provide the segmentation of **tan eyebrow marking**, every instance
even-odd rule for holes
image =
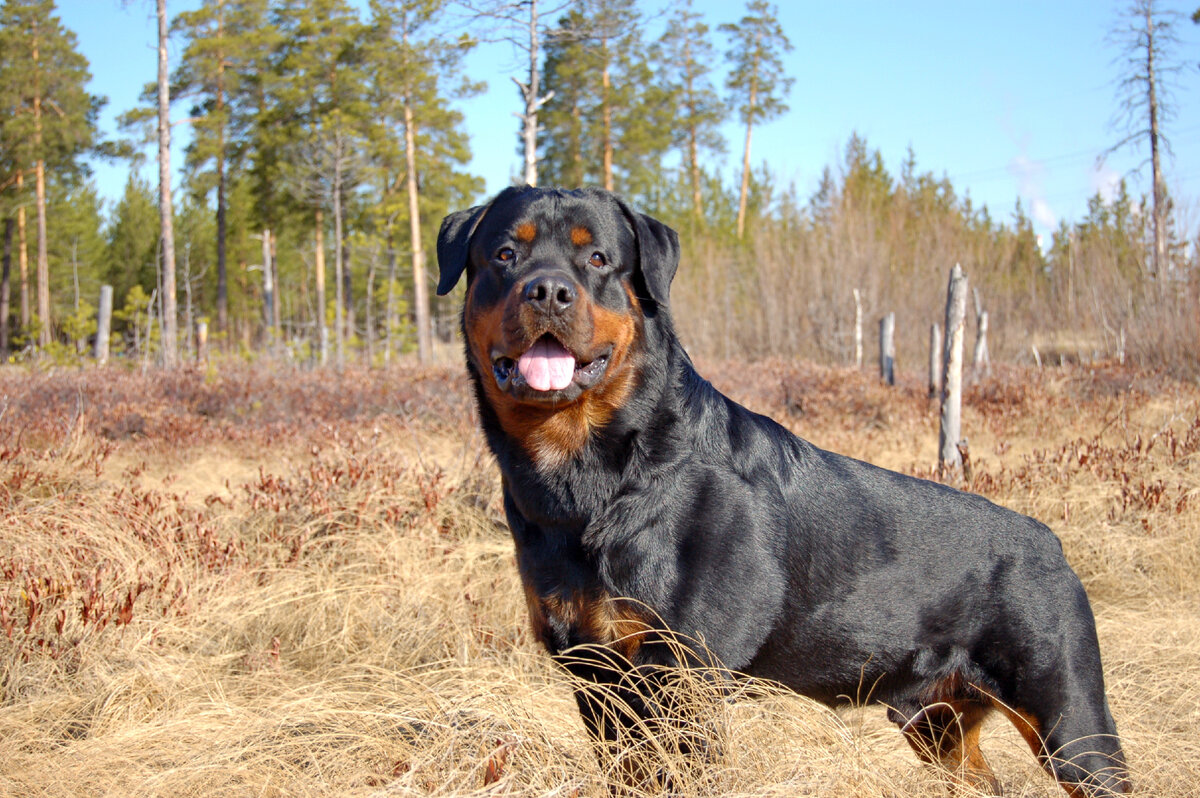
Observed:
[[[533,241],[537,233],[537,227],[531,222],[526,222],[519,225],[516,230],[515,235],[518,240],[524,243],[529,243]]]
[[[593,237],[590,231],[585,227],[572,227],[570,235],[572,244],[578,247],[587,245],[593,243]]]

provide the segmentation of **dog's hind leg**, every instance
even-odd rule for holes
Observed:
[[[971,700],[955,700],[924,706],[912,717],[899,722],[906,739],[922,761],[943,767],[950,775],[954,786],[951,792],[958,793],[966,787],[971,795],[984,794],[1000,795],[999,785],[979,746],[980,727],[990,709],[988,705]]]

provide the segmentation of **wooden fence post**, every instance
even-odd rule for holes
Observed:
[[[889,385],[895,385],[894,367],[895,363],[895,346],[894,342],[895,312],[890,312],[880,319],[880,351],[879,358],[881,378]]]
[[[863,353],[862,320],[862,307],[860,291],[856,287],[853,291],[855,306],[854,338],[855,368],[861,370],[862,365]]]
[[[941,327],[935,322],[930,328],[929,349],[929,362],[928,395],[930,399],[940,396],[942,388],[942,367],[943,351]]]
[[[939,473],[944,475],[948,469],[959,473],[962,463],[958,445],[961,438],[961,399],[965,317],[967,297],[967,278],[960,265],[956,264],[950,272],[945,318],[945,329],[943,381],[939,443]]]
[[[97,329],[94,350],[94,356],[99,365],[107,362],[109,355],[109,341],[111,329],[111,321],[113,302],[113,287],[109,285],[102,285],[100,291],[99,307],[97,313]]]

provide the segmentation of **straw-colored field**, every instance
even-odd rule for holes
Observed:
[[[606,795],[604,775],[578,721],[569,685],[531,640],[498,498],[498,477],[477,433],[460,367],[422,372],[407,367],[341,376],[263,369],[143,376],[115,370],[51,374],[0,372],[0,793],[13,796]],[[972,388],[965,413],[974,489],[1052,524],[1088,588],[1096,610],[1112,705],[1141,794],[1195,797],[1200,773],[1200,390],[1158,376],[1080,371],[1009,372]],[[940,794],[942,775],[921,766],[879,708],[834,712],[782,693],[706,703],[717,755],[699,771],[680,768],[679,791],[687,795],[924,796]],[[746,405],[775,416],[815,443],[906,471],[928,474],[934,458],[935,410],[915,381],[887,391],[866,374],[764,363],[728,376],[719,362],[701,368]],[[1012,728],[998,718],[987,726],[983,746],[1010,796],[1061,796]]]

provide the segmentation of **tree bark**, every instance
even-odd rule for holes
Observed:
[[[862,310],[861,295],[859,289],[855,288],[853,294],[855,305],[854,338],[854,361],[856,369],[861,369],[863,358]]]
[[[216,290],[217,330],[223,334],[228,334],[228,295],[226,246],[227,228],[227,208],[224,145],[222,141],[217,154],[217,166],[216,253],[217,279]]]
[[[1153,268],[1155,278],[1159,283],[1160,295],[1163,290],[1163,271],[1167,264],[1165,233],[1165,191],[1161,169],[1160,158],[1157,83],[1155,73],[1155,40],[1152,14],[1153,6],[1148,2],[1145,6],[1148,102],[1153,188],[1153,233],[1154,237]]]
[[[339,154],[335,159],[335,167],[333,189],[334,217],[335,300],[335,352],[336,366],[339,371],[344,368],[346,331],[344,325],[344,305],[345,287],[343,281],[344,268],[342,242],[341,191],[341,159]]]
[[[97,311],[97,330],[94,349],[94,357],[100,365],[107,362],[109,355],[109,342],[111,327],[111,319],[113,303],[113,287],[109,285],[101,285],[99,303]],[[135,336],[136,332],[136,319],[135,321]]]
[[[538,181],[537,147],[538,113],[541,107],[553,97],[554,92],[550,92],[544,97],[538,97],[540,89],[538,15],[537,0],[530,0],[528,32],[529,40],[529,75],[528,82],[524,84],[514,78],[525,102],[524,112],[518,115],[522,121],[522,134],[524,153],[524,182],[531,186],[536,186]]]
[[[404,108],[408,206],[410,227],[412,267],[419,362],[428,363],[431,356],[430,306],[428,294],[425,261],[420,225],[419,206],[419,193],[416,166],[414,118],[413,117],[411,95],[406,94]]]
[[[392,226],[390,220],[387,225],[386,243],[387,247],[388,271],[388,280],[385,305],[385,338],[384,361],[385,365],[390,363],[393,346],[393,333],[395,322],[395,286],[397,263]]]
[[[276,288],[273,277],[273,268],[271,260],[270,229],[264,228],[261,236],[262,242],[263,307],[264,323],[268,347],[272,347],[275,342],[276,322],[274,313]]]
[[[19,328],[22,333],[27,335],[31,321],[31,306],[30,301],[26,214],[23,202],[17,209],[18,251],[18,261],[20,284],[20,307]],[[18,171],[16,184],[19,197],[23,193],[24,181],[24,175],[23,171]]]
[[[37,302],[39,322],[38,346],[43,349],[49,345],[51,338],[51,321],[48,255],[46,205],[45,160],[38,159],[35,166],[35,176],[37,219]]]
[[[750,90],[746,122],[746,128],[738,211],[736,226],[736,232],[739,239],[743,239],[748,200],[749,176],[752,132],[754,115],[757,101],[757,79],[758,59],[756,54],[750,84]]]
[[[177,365],[177,336],[176,283],[172,203],[170,181],[170,147],[168,39],[166,0],[157,0],[158,36],[158,120],[160,217],[162,246],[163,291],[162,302],[163,330],[163,355],[164,365],[169,368]]]
[[[894,341],[895,325],[895,312],[890,312],[880,319],[879,362],[881,379],[889,386],[895,386],[895,345]]]
[[[615,183],[613,173],[612,109],[611,104],[611,81],[608,48],[608,40],[604,39],[601,44],[604,61],[601,78],[602,94],[603,178],[604,188],[609,191],[614,191]]]
[[[12,251],[15,221],[11,216],[4,219],[4,239],[2,263],[0,267],[0,356],[7,352],[9,347],[10,329],[11,275]]]
[[[958,472],[963,464],[958,446],[961,436],[961,400],[962,372],[967,294],[967,279],[960,265],[956,264],[950,274],[945,315],[945,333],[939,445],[939,473]]]
[[[328,330],[326,324],[326,286],[323,220],[323,212],[319,207],[315,212],[315,252],[316,314],[316,329],[318,341],[319,361],[321,366],[325,366],[328,361],[329,349]]]
[[[695,120],[696,108],[693,67],[689,41],[685,37],[684,44],[684,56],[686,80],[686,106],[689,118],[688,131],[688,164],[691,184],[693,212],[695,219],[699,222],[703,223],[703,211],[701,189],[701,177],[698,159],[698,130]]]
[[[227,217],[225,137],[226,132],[224,113],[225,105],[224,86],[225,56],[223,52],[218,57],[215,106],[219,121],[218,142],[216,158],[217,192],[216,225],[216,252],[217,284],[216,288],[217,324],[218,331],[222,334],[228,335],[228,298],[226,245],[227,231]],[[224,4],[223,0],[218,5],[218,37],[224,38]]]
[[[36,272],[37,284],[37,313],[39,320],[38,347],[44,349],[49,345],[51,329],[47,238],[45,164],[43,150],[43,141],[40,74],[39,59],[39,40],[35,31],[32,49],[34,84],[33,100],[35,171],[36,242],[37,248]]]

